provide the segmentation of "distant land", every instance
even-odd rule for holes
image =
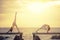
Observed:
[[[32,28],[19,28],[20,32],[27,33],[31,32],[30,33],[36,32],[35,31],[39,28],[34,28],[30,27]],[[60,28],[56,27],[58,28],[51,28],[50,31],[51,32],[60,32],[59,29],[60,31]],[[11,28],[0,28],[0,32],[6,32]],[[17,31],[16,27],[15,29],[14,27],[13,31]],[[45,30],[41,29],[44,31],[47,31]],[[41,32],[41,30],[38,31]]]

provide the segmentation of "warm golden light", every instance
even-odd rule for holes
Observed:
[[[39,2],[34,2],[27,5],[28,10],[30,10],[30,12],[36,13],[40,13],[41,12],[43,3]]]
[[[21,27],[39,27],[44,24],[49,24],[52,28],[52,26],[55,27],[60,26],[60,1],[52,1],[48,0],[50,1],[46,0],[47,1],[44,0],[44,2],[42,2],[39,0],[7,0],[9,1],[5,0],[7,1],[2,1],[2,9],[1,7],[2,12],[0,13],[4,13],[2,15],[0,14],[1,15],[0,18],[1,19],[0,22],[1,22],[0,25],[2,27],[7,26],[5,27],[10,27],[14,19],[14,14],[16,10],[17,12],[17,20],[16,21],[18,26]]]

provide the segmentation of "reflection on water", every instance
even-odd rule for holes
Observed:
[[[53,40],[51,39],[52,35],[38,35],[41,40]],[[16,35],[9,35],[9,36],[9,38],[4,38],[4,40],[13,40],[15,36]],[[24,39],[25,40],[33,40],[33,37],[28,35],[29,36],[25,36],[23,37]],[[4,37],[8,36],[8,35],[3,35]]]
[[[0,35],[0,40],[13,40],[15,35]]]
[[[36,31],[36,28],[21,28],[20,31],[23,32],[23,39],[26,40],[33,40],[33,36],[32,33]],[[38,35],[41,40],[53,40],[50,38],[54,35],[56,34],[49,35],[51,34],[45,34],[47,35],[44,34],[42,35]],[[16,35],[0,35],[0,36],[4,36],[4,37],[8,36],[10,37],[4,40],[13,40],[15,36]],[[52,32],[60,32],[57,30],[60,30],[60,28],[55,28],[57,29],[54,28],[53,30],[53,28],[49,31]],[[8,28],[2,28],[1,27],[0,32],[7,32]]]

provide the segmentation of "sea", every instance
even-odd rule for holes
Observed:
[[[23,32],[22,38],[25,40],[33,40],[33,33],[36,33],[36,30],[39,28],[19,28],[19,30],[22,34]],[[42,40],[52,40],[51,37],[55,35],[60,35],[60,34],[34,34],[36,35]],[[60,33],[60,28],[51,28],[49,32],[50,33]],[[13,40],[16,35],[17,34],[13,35],[9,35],[5,34],[2,35],[0,34],[0,36],[5,36],[3,37],[9,36],[9,38],[3,40]],[[7,31],[11,28],[0,28],[0,33],[7,33],[5,32],[9,32]],[[47,31],[42,29],[37,32],[39,33],[47,33],[45,32]],[[14,27],[13,32],[18,32],[16,28],[15,29]],[[56,40],[57,40],[57,39],[56,38]],[[60,40],[60,39],[59,38],[59,40]]]

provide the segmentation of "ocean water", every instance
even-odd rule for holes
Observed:
[[[19,28],[20,32],[24,33],[23,34],[23,36],[22,36],[24,40],[33,40],[33,34],[31,33],[35,33],[35,31],[39,28]],[[38,37],[42,40],[52,40],[51,37],[56,34],[35,34],[38,36],[40,36]],[[52,29],[48,32],[52,33],[50,32],[54,33],[52,32],[56,33],[59,33],[60,31],[59,32],[60,28],[50,28]],[[13,40],[15,36],[16,35],[9,35],[5,34],[7,35],[0,35],[1,36],[5,36],[3,37],[9,36],[9,38],[3,40]],[[9,29],[10,28],[0,28],[0,33],[3,32],[1,33],[6,33]],[[44,32],[45,33],[47,31],[45,30],[40,30],[37,32],[43,33]],[[14,29],[13,32],[17,32],[17,29]],[[57,39],[56,38],[56,40],[57,40]],[[60,39],[59,38],[59,40],[60,40]]]

